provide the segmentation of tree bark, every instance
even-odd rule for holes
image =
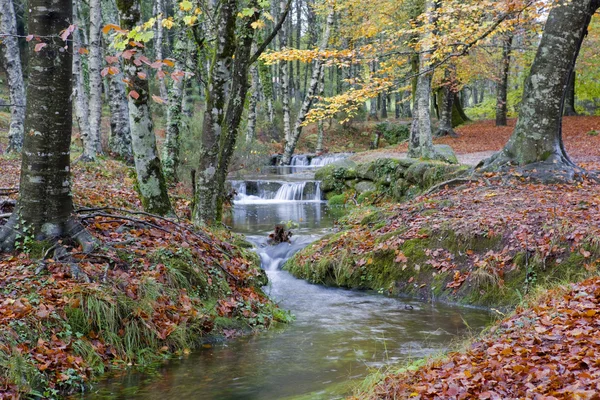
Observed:
[[[155,47],[155,56],[157,60],[161,60],[164,58],[163,49],[163,42],[164,32],[162,24],[163,17],[165,12],[164,7],[163,0],[155,0],[154,6],[155,10],[155,15],[157,19],[155,29],[155,39],[154,43]],[[168,95],[166,86],[164,78],[158,77],[160,97],[166,100]]]
[[[284,153],[281,160],[281,165],[289,165],[291,161],[297,142],[302,132],[303,124],[314,100],[315,96],[321,77],[324,72],[324,60],[318,57],[313,64],[313,70],[311,80],[300,110],[296,120],[293,133],[290,138],[285,144]],[[335,12],[333,6],[330,6],[323,35],[319,47],[320,52],[324,51],[327,47],[333,24]]]
[[[23,138],[26,100],[19,44],[17,36],[17,22],[13,4],[13,0],[0,0],[0,31],[7,35],[2,38],[4,64],[8,82],[9,90],[9,97],[11,105],[11,117],[8,135],[9,141],[7,152],[14,151],[20,151],[23,143]]]
[[[85,86],[85,82],[80,51],[83,38],[81,28],[77,28],[73,34],[74,41],[73,46],[73,96],[76,120],[79,128],[79,135],[85,146],[90,137],[89,114],[89,101]],[[73,20],[78,27],[83,25],[81,23],[80,11],[76,0],[73,0]]]
[[[162,161],[165,177],[169,182],[177,182],[177,172],[179,165],[179,157],[180,135],[182,107],[184,80],[181,76],[179,79],[173,79],[168,94],[167,123]],[[185,31],[180,29],[177,33],[172,54],[175,61],[175,70],[184,71],[186,67],[186,59],[191,41],[188,39]],[[179,11],[179,18],[183,14]]]
[[[497,94],[496,117],[496,126],[507,126],[507,116],[508,106],[507,102],[509,73],[510,67],[511,52],[513,39],[513,33],[509,31],[503,39],[503,48],[499,80],[497,83]]]
[[[289,68],[289,62],[285,61],[279,61],[280,83],[280,92],[282,104],[283,118],[283,124],[284,138],[285,142],[289,142],[291,139],[291,119],[289,101],[289,76],[288,72]],[[284,23],[279,33],[279,42],[280,50],[283,50],[287,45],[287,31]],[[285,0],[280,0],[279,11],[282,14],[286,4]]]
[[[319,154],[323,152],[324,130],[324,121],[320,118],[317,124],[317,140],[315,152]],[[324,94],[325,79],[325,75],[322,74],[318,88],[318,93],[321,98]]]
[[[128,163],[133,163],[133,155],[131,141],[131,134],[129,120],[129,110],[125,84],[123,83],[124,76],[122,71],[122,61],[119,65],[120,70],[118,74],[108,75],[108,99],[110,111],[110,129],[109,145],[110,151],[123,160]],[[104,24],[108,23],[119,24],[118,12],[113,0],[105,0],[102,8]]]
[[[100,0],[89,0],[90,11],[89,56],[88,74],[89,72],[89,135],[87,138],[82,136],[84,143],[84,152],[82,156],[82,160],[87,161],[95,161],[97,154],[102,154],[101,139],[102,93],[102,78],[101,74],[103,53],[101,32],[102,18],[102,9]]]
[[[413,122],[411,128],[408,153],[410,157],[430,159],[434,157],[434,149],[432,139],[432,134],[430,108],[431,86],[433,73],[430,69],[431,48],[427,41],[432,34],[433,25],[425,30],[422,39],[424,43],[423,47],[419,55],[419,75],[417,79],[416,92],[416,100],[415,109],[413,113]],[[431,0],[425,0],[425,11],[428,15],[428,23],[432,25],[434,24],[432,13],[436,7],[435,1]]]
[[[200,225],[213,224],[217,216],[216,181],[221,135],[226,133],[222,129],[228,92],[228,86],[232,77],[232,68],[236,39],[235,35],[237,7],[237,0],[226,0],[221,3],[217,21],[216,47],[211,62],[209,78],[206,90],[206,107],[204,115],[201,144],[200,157],[197,179],[193,218],[195,224]]]
[[[0,230],[0,251],[9,251],[13,249],[18,237],[30,236],[38,240],[54,240],[63,236],[69,236],[79,241],[86,251],[92,246],[93,239],[70,217],[73,209],[70,174],[70,148],[72,124],[71,92],[72,88],[72,40],[66,42],[58,37],[58,33],[66,29],[72,21],[72,0],[29,0],[28,7],[29,33],[43,38],[47,46],[36,52],[34,48],[36,42],[29,42],[30,56],[29,84],[27,89],[28,101],[26,112],[25,127],[20,180],[20,196],[13,214],[7,223]]]
[[[248,144],[252,143],[255,137],[256,131],[257,109],[258,100],[259,96],[259,79],[258,68],[254,65],[250,68],[251,82],[251,94],[249,103],[248,112],[246,138],[246,143]]]
[[[541,180],[572,180],[578,170],[565,151],[562,139],[562,119],[566,89],[592,16],[600,6],[600,0],[583,0],[581,1],[562,1],[550,11],[543,35],[529,75],[526,81],[518,121],[512,136],[502,151],[483,163],[485,169],[496,169],[506,165],[531,166],[526,169]]]
[[[143,207],[148,212],[163,215],[172,212],[165,180],[158,155],[155,135],[148,102],[150,97],[148,81],[139,76],[147,76],[147,72],[142,62],[137,61],[143,54],[141,49],[128,44],[128,50],[134,51],[134,55],[126,62],[126,77],[130,83],[130,90],[128,94],[129,102],[129,115],[135,166],[137,178],[137,187]],[[117,5],[121,18],[121,27],[128,30],[132,29],[141,22],[140,5],[139,0],[117,0]]]
[[[564,113],[565,116],[577,116],[578,114],[575,108],[575,95],[576,77],[576,73],[575,68],[571,74],[567,88],[565,100]]]

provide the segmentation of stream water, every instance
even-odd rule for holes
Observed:
[[[491,316],[486,311],[392,298],[375,293],[338,289],[309,284],[280,269],[282,264],[293,254],[331,230],[336,215],[321,199],[319,183],[312,180],[310,173],[284,175],[278,170],[271,174],[230,183],[237,192],[233,212],[228,223],[236,231],[244,234],[255,245],[271,281],[266,290],[283,308],[291,311],[297,319],[291,324],[262,333],[211,345],[181,359],[173,360],[151,373],[134,372],[106,378],[86,398],[92,399],[296,399],[327,399],[342,398],[350,392],[353,386],[369,373],[395,363],[425,356],[439,351],[470,333],[476,333],[489,323]],[[292,221],[298,224],[291,244],[284,243],[277,246],[265,246],[265,239],[275,224]]]

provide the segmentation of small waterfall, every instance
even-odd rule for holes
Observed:
[[[300,182],[298,183],[286,183],[281,186],[277,192],[275,196],[275,200],[296,201],[300,201],[304,200],[303,196],[305,187],[307,182]]]
[[[310,161],[307,155],[295,155],[294,157],[293,155],[291,162],[290,161],[290,166],[308,166],[310,165]]]
[[[237,192],[234,201],[239,204],[261,203],[268,202],[290,202],[294,201],[311,202],[320,202],[322,194],[320,187],[320,182],[314,181],[289,182],[281,181],[264,181],[258,180],[256,181],[230,181],[231,189]]]
[[[336,153],[334,154],[329,154],[321,156],[313,157],[310,163],[310,166],[315,167],[321,167],[347,158],[352,154],[346,153]]]

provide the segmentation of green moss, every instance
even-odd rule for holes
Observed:
[[[344,194],[340,194],[338,195],[334,195],[329,198],[328,203],[331,206],[341,206],[345,205],[346,201],[346,195]]]

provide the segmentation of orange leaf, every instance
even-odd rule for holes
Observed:
[[[47,46],[47,44],[42,42],[37,44],[36,43],[34,50],[35,52],[39,52],[40,51],[45,47]]]
[[[132,97],[132,98],[137,100],[139,97],[139,93],[137,91],[133,90],[132,89],[129,93],[129,96]]]

